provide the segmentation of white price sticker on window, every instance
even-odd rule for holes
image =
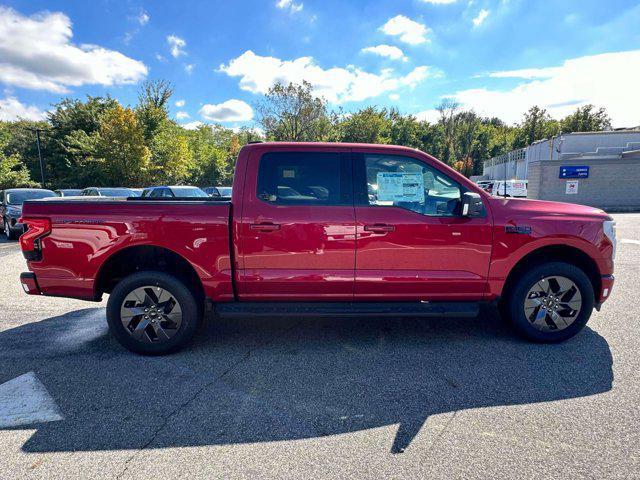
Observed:
[[[377,182],[378,186],[377,193],[378,201],[387,202],[415,202],[424,203],[424,179],[421,173],[383,172],[377,172]]]

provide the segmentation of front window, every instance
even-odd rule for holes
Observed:
[[[412,158],[392,155],[364,154],[365,179],[367,183],[366,204],[373,206],[394,206],[404,208],[423,215],[432,216],[459,216],[461,201],[461,188],[459,184],[429,165]]]
[[[25,201],[45,198],[57,196],[54,192],[49,190],[36,190],[34,191],[21,191],[7,192],[6,194],[7,204],[14,205],[22,205]]]

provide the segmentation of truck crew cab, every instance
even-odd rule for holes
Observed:
[[[26,293],[98,300],[108,293],[107,318],[111,332],[127,349],[144,354],[159,354],[179,349],[192,338],[206,310],[221,315],[371,315],[476,317],[480,302],[496,302],[520,334],[536,342],[558,342],[574,336],[585,326],[593,310],[609,297],[613,284],[613,260],[616,246],[614,223],[605,212],[587,206],[510,198],[496,198],[428,154],[407,147],[357,144],[323,143],[255,143],[243,147],[237,160],[231,202],[207,198],[154,199],[146,198],[78,200],[55,199],[25,202],[23,220],[29,228],[19,240],[30,271],[20,276]]]

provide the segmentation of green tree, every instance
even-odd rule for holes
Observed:
[[[523,115],[523,120],[519,126],[518,132],[514,141],[514,148],[521,148],[530,145],[536,141],[551,137],[559,133],[560,129],[559,122],[552,119],[546,110],[534,105]]]
[[[173,122],[167,121],[157,130],[150,144],[152,163],[151,175],[155,183],[178,184],[184,183],[190,179],[195,168],[192,149],[191,151],[189,147],[188,135],[183,129]]]
[[[139,122],[144,133],[147,144],[151,144],[155,136],[163,126],[168,119],[168,102],[173,93],[173,87],[167,80],[150,80],[144,82],[141,87],[138,94],[138,103],[136,107],[136,113]]]
[[[16,154],[8,156],[1,152],[0,153],[0,190],[11,188],[36,187],[40,185],[36,182],[32,181],[30,177],[29,172],[26,166]]]
[[[344,116],[337,126],[338,134],[342,142],[368,143],[387,144],[391,142],[391,123],[386,109],[378,109],[372,106],[360,110],[349,115]]]
[[[331,134],[331,120],[327,112],[326,101],[313,95],[311,84],[305,81],[300,85],[291,83],[286,86],[279,83],[269,89],[263,100],[255,105],[259,125],[262,127],[268,140],[283,141],[320,141],[327,140]]]
[[[560,125],[561,131],[565,133],[576,132],[602,131],[611,129],[611,120],[607,113],[605,108],[600,108],[596,110],[593,105],[589,104],[578,108],[571,114],[560,121]]]
[[[95,169],[100,173],[95,183],[107,186],[139,186],[144,184],[148,177],[150,154],[149,150],[145,144],[143,131],[138,123],[135,113],[129,108],[123,108],[118,105],[107,113],[104,117],[100,127],[99,138],[96,147],[97,164]]]

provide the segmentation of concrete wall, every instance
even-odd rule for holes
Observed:
[[[600,157],[592,159],[558,160],[529,163],[528,184],[528,197],[531,198],[576,203],[603,208],[612,207],[640,207],[640,157],[628,158],[613,157],[609,158]],[[559,179],[559,170],[561,166],[579,166],[586,165],[590,167],[589,179],[570,179],[578,181],[578,194],[565,194],[567,179]]]

